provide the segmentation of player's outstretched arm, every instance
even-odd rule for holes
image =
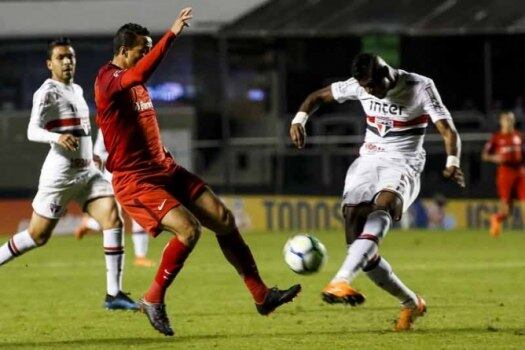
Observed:
[[[445,168],[443,172],[444,177],[451,179],[464,189],[465,183],[464,175],[460,167],[461,144],[461,140],[453,122],[452,119],[442,119],[435,122],[435,124],[444,141],[447,155],[447,160]]]
[[[335,101],[332,93],[331,86],[327,86],[308,95],[301,105],[299,111],[291,122],[290,131],[290,136],[293,143],[297,148],[303,148],[306,142],[306,135],[305,126],[309,116],[315,112],[323,103],[327,103]]]
[[[147,54],[133,67],[125,71],[122,76],[121,83],[122,89],[126,89],[136,85],[143,84],[149,79],[166,54],[176,36],[182,32],[183,28],[189,26],[189,20],[192,19],[192,7],[187,7],[182,10],[170,29],[157,43],[148,54]]]

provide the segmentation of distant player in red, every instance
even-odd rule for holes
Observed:
[[[96,121],[102,131],[108,155],[107,168],[113,175],[113,185],[116,197],[126,212],[139,224],[154,236],[165,230],[175,234],[164,249],[155,279],[139,304],[154,328],[166,335],[174,335],[167,315],[164,302],[165,292],[174,279],[199,238],[201,230],[200,222],[215,233],[220,247],[227,260],[234,266],[243,279],[254,299],[259,313],[265,316],[282,304],[291,301],[302,288],[298,284],[286,290],[267,287],[259,275],[256,264],[250,250],[239,233],[232,214],[203,181],[177,164],[162,144],[155,110],[145,84],[166,54],[170,46],[192,17],[191,8],[184,8],[170,29],[153,48],[148,29],[136,24],[126,24],[119,29],[114,38],[114,58],[100,69],[95,84],[95,96],[97,111]]]
[[[512,208],[514,199],[525,200],[525,170],[522,163],[523,158],[522,145],[523,137],[521,133],[515,130],[515,118],[513,112],[502,112],[499,119],[500,125],[500,131],[493,134],[491,138],[485,145],[482,155],[482,160],[498,164],[496,183],[499,197],[500,197],[500,209],[498,213],[491,216],[491,223],[490,234],[495,237],[499,236],[501,232],[501,224],[508,216]]]

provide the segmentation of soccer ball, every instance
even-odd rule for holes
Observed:
[[[315,237],[309,234],[298,234],[289,239],[285,244],[283,252],[285,261],[290,268],[295,272],[299,274],[310,274],[319,271],[319,270],[325,262],[327,257],[326,249],[322,243]]]

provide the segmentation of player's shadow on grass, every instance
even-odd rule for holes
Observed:
[[[335,305],[321,304],[305,308],[298,306],[291,306],[285,310],[278,310],[276,318],[279,315],[295,315],[324,312],[325,313],[333,313],[350,312],[354,313],[361,312],[391,311],[393,315],[397,315],[399,308],[391,306],[366,306],[353,307],[349,305],[333,304]],[[183,318],[186,317],[203,317],[248,316],[256,315],[255,311],[247,310],[245,311],[232,311],[210,312],[203,311],[187,312],[181,311],[178,315]],[[432,309],[447,309],[451,306],[436,306],[432,305]]]
[[[201,340],[242,339],[259,338],[268,339],[274,337],[293,337],[295,336],[306,337],[310,336],[317,337],[324,335],[331,336],[331,335],[368,334],[376,336],[385,335],[400,336],[410,336],[410,334],[436,334],[440,335],[469,333],[482,334],[498,332],[503,333],[509,333],[515,335],[525,335],[525,328],[506,328],[502,329],[471,327],[428,329],[419,329],[406,333],[397,333],[392,330],[382,329],[354,330],[349,327],[344,329],[319,331],[311,330],[306,330],[302,332],[248,333],[241,333],[233,334],[229,333],[217,334],[187,335],[181,335],[170,338],[167,338],[160,335],[155,337],[123,338],[95,339],[83,339],[43,342],[32,342],[4,343],[0,342],[0,348],[12,349],[29,347],[34,348],[41,348],[58,349],[62,347],[68,348],[97,345],[104,346],[130,345],[137,346],[137,345],[168,344],[173,345]]]

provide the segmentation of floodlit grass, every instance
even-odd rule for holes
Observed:
[[[143,314],[130,312],[110,312],[101,308],[105,291],[105,268],[100,236],[89,236],[79,242],[70,237],[54,237],[46,247],[31,252],[0,268],[1,287],[0,310],[0,349],[521,349],[525,348],[525,233],[509,232],[494,240],[483,232],[451,232],[393,231],[382,243],[381,252],[404,282],[426,298],[429,309],[428,314],[417,322],[415,331],[403,334],[394,333],[391,328],[399,310],[397,301],[369,282],[365,276],[359,276],[354,285],[365,293],[368,299],[363,307],[355,308],[323,304],[320,298],[320,291],[335,272],[345,253],[342,232],[324,232],[314,233],[327,247],[330,259],[322,272],[312,276],[298,276],[288,270],[282,259],[282,246],[290,233],[250,233],[245,236],[256,257],[262,275],[269,285],[288,286],[296,282],[302,283],[303,291],[294,303],[287,305],[268,317],[259,317],[244,286],[232,267],[227,264],[211,234],[205,234],[169,292],[167,306],[176,335],[168,339],[153,330]],[[136,299],[147,289],[155,270],[131,266],[131,243],[129,238],[127,263],[125,270],[125,288]],[[169,235],[165,234],[151,241],[150,256],[157,259]]]

